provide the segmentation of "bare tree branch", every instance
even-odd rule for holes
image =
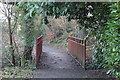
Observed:
[[[0,9],[0,14],[1,12],[4,16],[5,15],[4,12],[4,11],[1,7]]]
[[[4,14],[7,18],[7,10],[4,4],[2,2],[2,5],[4,9]]]

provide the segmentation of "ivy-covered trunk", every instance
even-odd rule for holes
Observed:
[[[32,52],[33,46],[25,46],[24,51],[25,57],[24,55],[25,59],[26,60],[32,60]]]
[[[34,20],[35,20],[35,16],[37,16],[37,14],[40,14],[39,7],[40,9],[39,4],[40,3],[35,3],[23,2],[19,2],[18,5],[19,9],[18,12],[20,12],[21,16],[20,14],[21,24],[24,28],[23,30],[24,30],[23,34],[24,32],[24,49],[23,56],[21,58],[21,66],[25,66],[25,62],[27,61],[31,61],[32,59],[32,52],[34,43],[35,35],[36,34],[38,33],[34,31],[36,30],[35,25],[36,27]]]
[[[32,60],[32,55],[33,45],[34,37],[33,33],[34,33],[33,20],[32,19],[28,19],[24,22],[26,22],[25,26],[24,39],[25,37],[24,50],[24,56],[25,60]]]

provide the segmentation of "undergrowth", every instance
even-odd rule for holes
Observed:
[[[0,74],[0,77],[3,78],[26,78],[30,77],[30,76],[33,71],[29,69],[23,69],[19,67],[6,67],[2,69],[2,74]]]

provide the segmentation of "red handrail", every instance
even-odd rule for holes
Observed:
[[[86,56],[86,40],[85,40],[78,38],[72,37],[68,37],[68,50],[70,54],[78,58],[76,59],[79,61],[83,68],[85,68]]]

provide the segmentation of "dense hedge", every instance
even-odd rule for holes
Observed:
[[[113,4],[110,6],[111,10],[112,10],[110,15],[109,16],[110,18],[107,23],[108,24],[104,32],[104,35],[102,37],[104,41],[102,44],[104,45],[103,47],[103,51],[107,53],[106,57],[105,58],[105,62],[104,66],[109,68],[108,74],[111,73],[109,74],[113,74],[120,78],[120,3],[117,3]]]

